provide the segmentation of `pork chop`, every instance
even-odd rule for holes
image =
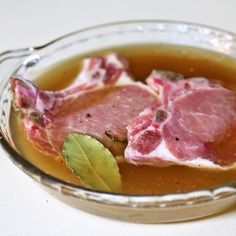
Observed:
[[[96,138],[104,144],[115,155],[122,155],[127,144],[127,132],[126,128],[130,121],[149,105],[157,102],[157,96],[146,87],[140,83],[133,81],[129,71],[128,61],[114,54],[111,54],[105,57],[97,57],[85,59],[82,71],[71,86],[63,90],[57,91],[44,91],[35,86],[31,82],[21,78],[12,78],[11,81],[14,98],[14,107],[20,111],[22,115],[22,119],[27,138],[33,142],[40,151],[49,154],[60,155],[62,147],[66,137],[70,133],[75,133],[86,134]]]
[[[162,166],[166,166],[176,164],[197,167],[228,168],[236,162],[236,93],[204,78],[198,78],[184,79],[182,75],[169,72],[155,71],[147,78],[147,83],[156,91],[159,96],[159,101],[153,106],[148,107],[135,118],[128,126],[128,145],[125,151],[125,157],[128,162],[141,165]]]

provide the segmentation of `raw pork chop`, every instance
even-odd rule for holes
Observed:
[[[127,133],[126,128],[129,122],[150,104],[156,103],[157,99],[155,93],[152,94],[146,87],[139,83],[134,82],[129,74],[128,64],[126,60],[114,54],[111,54],[105,57],[90,58],[85,60],[83,70],[75,81],[69,88],[59,91],[54,92],[50,91],[42,91],[30,82],[26,80],[18,78],[12,78],[11,82],[14,96],[14,104],[15,108],[20,110],[23,115],[23,123],[27,137],[36,145],[39,150],[49,154],[60,155],[62,146],[67,135],[71,132],[90,135],[98,139],[107,147],[111,150],[114,155],[122,155],[127,144]]]
[[[166,166],[174,164],[185,165],[197,167],[212,167],[214,168],[230,166],[236,162],[236,94],[218,84],[213,83],[204,78],[195,78],[184,80],[183,76],[175,73],[159,71],[154,71],[146,81],[157,93],[160,99],[158,103],[144,110],[139,116],[134,119],[128,127],[128,145],[125,151],[125,157],[128,162],[135,164],[140,164],[156,166]]]

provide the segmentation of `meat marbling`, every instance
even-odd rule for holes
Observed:
[[[153,106],[148,107],[135,118],[128,126],[128,145],[125,151],[125,157],[127,161],[134,164],[158,166],[166,166],[174,164],[198,167],[225,168],[232,166],[236,161],[236,93],[227,89],[204,78],[198,78],[184,79],[181,75],[169,72],[155,71],[147,78],[147,84],[156,91],[159,96],[159,101]]]
[[[53,92],[41,90],[29,81],[19,78],[11,78],[12,87],[14,98],[14,104],[15,108],[21,111],[24,128],[28,139],[32,141],[40,151],[50,154],[56,155],[60,155],[62,146],[67,135],[72,132],[91,135],[99,140],[116,155],[123,155],[127,142],[127,132],[126,128],[130,121],[150,104],[155,104],[157,100],[157,96],[145,86],[138,82],[134,82],[129,72],[129,68],[128,63],[125,59],[114,54],[111,54],[104,57],[95,57],[84,60],[84,66],[77,78],[71,86],[63,90]]]

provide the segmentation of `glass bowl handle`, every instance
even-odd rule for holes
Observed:
[[[16,50],[6,51],[2,53],[0,53],[0,89],[3,85],[5,83],[1,81],[12,76],[14,73],[19,67],[20,64],[21,66],[21,62],[30,55],[31,55],[34,50],[33,48],[27,48],[23,49],[20,49]]]

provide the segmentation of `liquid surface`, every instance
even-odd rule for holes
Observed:
[[[230,89],[236,90],[236,61],[225,56],[207,51],[185,47],[162,45],[141,45],[135,46],[111,49],[99,52],[94,52],[87,55],[100,55],[110,52],[115,52],[119,53],[128,59],[133,74],[136,79],[142,81],[150,74],[153,69],[168,70],[181,73],[186,77],[203,76],[217,81]],[[176,193],[180,193],[203,189],[212,188],[236,180],[236,170],[227,170],[229,171],[217,170],[197,169],[181,166],[174,166],[162,168],[132,165],[125,162],[120,162],[119,166],[122,177],[123,189],[123,194],[144,195]],[[11,124],[12,134],[16,145],[24,157],[32,163],[47,173],[65,181],[80,185],[79,179],[73,176],[70,170],[65,166],[65,162],[63,158],[59,157],[48,156],[39,152],[30,141],[26,138],[19,114],[12,112],[11,117]],[[54,66],[43,73],[35,82],[40,88],[50,90],[56,90],[61,89],[69,85],[75,78],[79,72],[81,67],[81,58],[73,58]]]

